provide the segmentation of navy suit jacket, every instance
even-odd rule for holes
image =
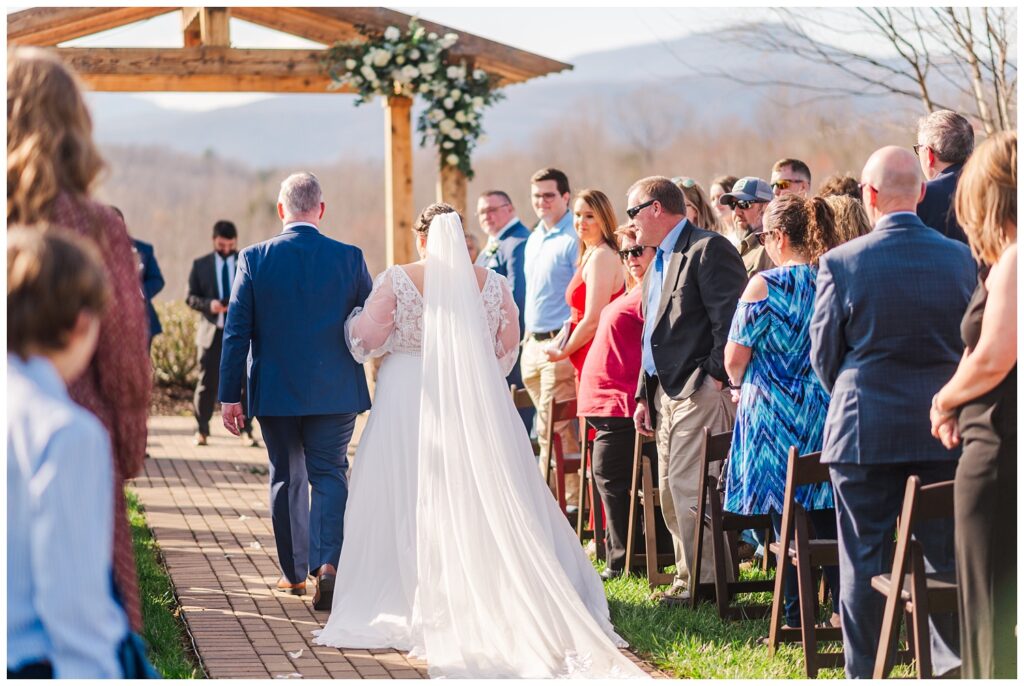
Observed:
[[[814,370],[831,396],[824,435],[823,462],[873,465],[957,460],[960,451],[948,451],[930,433],[929,411],[932,397],[953,375],[963,351],[959,325],[977,281],[977,267],[967,246],[949,239],[924,225],[914,214],[907,212],[883,216],[872,232],[829,251],[820,259],[814,312],[811,324],[811,359]]]
[[[133,244],[137,252],[142,269],[141,273],[142,289],[145,300],[150,329],[150,338],[162,333],[163,329],[151,299],[164,288],[165,282],[156,259],[153,245],[137,239],[133,239]]]
[[[248,353],[248,416],[299,416],[356,413],[369,409],[370,401],[363,366],[355,361],[345,344],[344,323],[353,309],[363,305],[373,285],[360,249],[326,237],[311,225],[295,225],[268,240],[246,248],[239,255],[225,326],[220,371],[219,400],[223,403],[239,402]]]
[[[963,165],[957,164],[948,167],[927,183],[925,196],[917,207],[917,215],[925,225],[935,229],[947,237],[967,244],[967,237],[957,220],[953,207],[954,196]]]
[[[494,254],[488,254],[485,248],[478,257],[476,264],[491,269],[509,280],[513,297],[519,311],[519,319],[520,331],[525,331],[525,306],[526,292],[525,269],[525,254],[526,242],[530,235],[530,231],[520,220],[500,234],[497,250]]]

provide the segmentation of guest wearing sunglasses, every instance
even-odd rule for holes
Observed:
[[[583,365],[580,380],[578,412],[595,431],[592,466],[595,485],[600,496],[606,518],[607,566],[602,575],[605,579],[618,578],[625,570],[626,543],[628,530],[628,504],[635,430],[632,418],[636,408],[635,393],[641,362],[641,340],[643,329],[642,288],[637,287],[655,256],[655,248],[637,244],[635,229],[623,224],[616,232],[619,242],[618,254],[626,268],[629,291],[603,309],[591,349]],[[651,458],[655,463],[654,444],[649,443]]]
[[[789,194],[794,194],[805,198],[809,195],[811,188],[811,173],[809,167],[803,162],[797,159],[783,158],[775,163],[772,168],[770,183],[773,193],[777,197]]]
[[[774,265],[755,235],[762,230],[765,207],[774,197],[768,183],[762,179],[754,177],[744,177],[735,183],[731,191],[721,196],[721,202],[732,208],[734,212],[736,229],[740,235],[740,243],[738,248],[749,278],[762,271],[773,268]]]

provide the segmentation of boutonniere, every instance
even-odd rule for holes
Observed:
[[[497,252],[500,246],[500,242],[496,240],[492,237],[488,241],[483,251],[485,256],[489,258],[493,257]]]

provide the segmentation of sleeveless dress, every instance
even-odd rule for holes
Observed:
[[[586,283],[582,277],[582,264],[576,271],[566,290],[566,300],[571,312],[570,320],[573,330],[578,325],[585,315],[586,303]],[[593,338],[569,356],[569,360],[575,369],[576,380],[578,389],[585,360],[593,342]],[[619,291],[612,295],[610,303],[625,293],[625,285]]]
[[[316,644],[357,649],[394,648],[426,660],[431,677],[476,677],[645,676],[615,646],[625,644],[614,634],[600,580],[537,472],[531,455],[501,471],[503,496],[494,499],[473,491],[495,485],[463,482],[458,493],[444,492],[446,481],[420,483],[421,389],[424,382],[424,299],[404,269],[394,266],[378,277],[364,307],[354,311],[346,325],[347,342],[357,362],[385,354],[378,374],[374,403],[354,459],[333,607],[327,625],[316,633]],[[487,334],[504,377],[516,360],[519,340],[517,311],[506,279],[490,270],[480,294],[486,315]],[[464,530],[458,533],[417,525],[418,503],[425,497],[443,500],[466,513],[456,521]],[[442,558],[444,588],[425,581],[438,567],[424,570],[421,563],[445,548],[445,538],[474,539],[478,542],[459,552],[464,559]],[[528,452],[528,439],[507,392],[487,402],[509,409],[522,436],[491,436],[489,440],[521,440]],[[488,542],[509,539],[543,543],[496,548]],[[432,414],[463,413],[463,408],[431,408]],[[465,567],[488,570],[485,576],[472,575]],[[484,447],[475,458],[491,458]],[[467,602],[467,589],[476,602]]]
[[[752,348],[752,355],[742,382],[741,399],[737,410],[726,487],[725,510],[743,515],[766,514],[771,510],[781,514],[783,508],[788,451],[792,444],[803,454],[821,450],[829,396],[811,367],[809,328],[814,306],[817,268],[807,265],[796,265],[759,272],[767,284],[768,296],[760,301],[738,303],[728,337],[730,341]],[[833,495],[829,483],[799,488],[796,498],[807,511],[833,508]]]
[[[1017,604],[1017,427],[1017,375],[1015,366],[995,388],[960,407],[959,424],[963,448],[957,467],[954,490],[956,559],[959,590],[962,678],[983,679],[1017,677],[1015,632]],[[972,350],[979,342],[987,295],[984,278],[980,278],[962,321],[961,333],[965,345]]]

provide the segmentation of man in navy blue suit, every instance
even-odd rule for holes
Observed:
[[[940,110],[921,118],[918,127],[916,151],[923,172],[927,178],[926,191],[916,210],[918,216],[926,226],[932,227],[947,237],[966,243],[967,239],[952,208],[953,199],[962,169],[974,146],[974,132],[969,120],[951,110]]]
[[[320,182],[311,173],[296,173],[283,181],[277,206],[284,228],[279,235],[241,251],[227,311],[220,370],[221,381],[219,395],[224,423],[230,432],[238,436],[246,416],[239,398],[248,355],[248,414],[259,419],[269,456],[272,519],[282,578],[276,586],[285,593],[304,595],[308,571],[316,578],[315,610],[330,610],[343,536],[344,511],[347,500],[347,451],[357,415],[371,406],[363,367],[353,359],[345,344],[344,323],[352,310],[363,305],[373,286],[361,250],[326,237],[317,230],[325,210]],[[313,490],[309,499],[307,479]]]
[[[137,260],[143,295],[145,301],[149,325],[149,342],[151,347],[153,338],[163,332],[159,318],[152,303],[152,299],[164,288],[165,282],[155,256],[155,251],[152,244],[132,238],[133,250]],[[109,207],[125,222],[123,212],[116,206]]]
[[[477,257],[476,264],[493,270],[508,279],[519,314],[520,331],[524,330],[526,288],[525,275],[525,247],[531,231],[519,220],[509,194],[500,190],[488,190],[478,198],[477,213],[480,224],[490,237],[487,244]],[[524,389],[519,358],[507,378],[508,383]],[[535,411],[531,409],[521,409],[520,413],[528,430],[532,427]]]
[[[894,528],[908,477],[917,474],[924,484],[953,479],[959,451],[948,451],[930,435],[929,409],[932,397],[955,370],[963,352],[959,325],[976,283],[976,266],[966,245],[947,238],[923,224],[914,211],[925,190],[916,159],[910,150],[890,146],[875,152],[868,161],[861,176],[863,204],[874,224],[873,232],[829,251],[820,259],[814,315],[811,324],[811,362],[831,397],[824,437],[822,461],[828,463],[835,496],[842,591],[840,605],[847,677],[871,678],[880,636],[884,597],[871,588],[871,577],[891,571]],[[914,531],[930,569],[949,572],[954,569],[952,520],[921,523]],[[957,628],[954,617],[933,614],[930,619],[933,667],[938,676],[959,667]]]

